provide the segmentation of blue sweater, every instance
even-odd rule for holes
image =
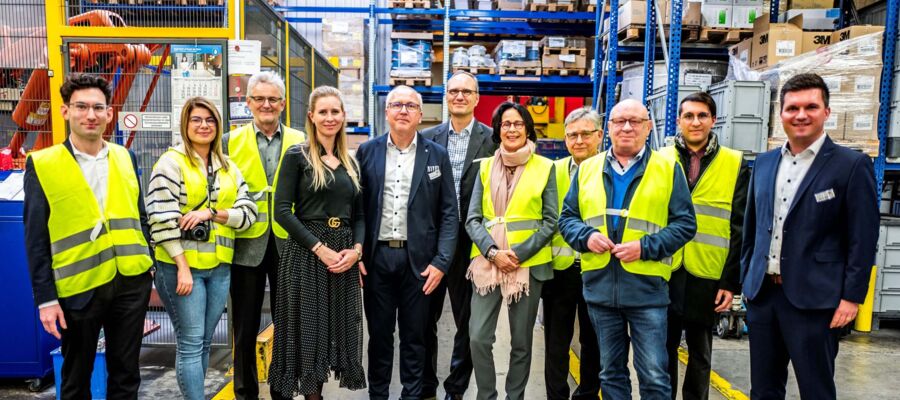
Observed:
[[[623,269],[619,260],[613,256],[605,268],[585,272],[583,276],[585,301],[589,303],[608,307],[658,307],[669,305],[668,284],[662,277],[633,274]],[[668,225],[659,232],[640,239],[642,260],[660,260],[672,255],[692,238],[696,231],[696,221],[689,188],[681,168],[675,168],[672,194],[668,206]],[[604,163],[603,178],[607,197],[606,208],[627,208],[642,177],[651,154],[649,147],[640,162],[621,176],[612,169],[607,159]],[[588,253],[587,240],[596,229],[584,223],[578,205],[579,190],[578,183],[578,171],[565,198],[559,221],[560,232],[568,244],[577,251]],[[615,243],[621,243],[622,227],[617,224],[618,217],[607,215],[608,237]]]

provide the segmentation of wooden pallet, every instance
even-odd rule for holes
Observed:
[[[618,34],[618,38],[621,43],[626,43],[643,42],[645,35],[646,25],[640,24],[633,24],[623,27],[619,27]],[[700,28],[699,26],[682,26],[682,42],[694,42],[699,38]],[[669,26],[665,25],[663,28],[667,38],[669,35]]]
[[[431,78],[411,77],[409,78],[391,77],[389,79],[389,84],[392,86],[402,85],[411,86],[432,86],[432,82]]]
[[[499,75],[529,76],[540,76],[542,72],[542,68],[538,67],[498,67]]]
[[[577,55],[587,55],[587,48],[571,48],[567,47],[561,48],[554,48],[544,47],[542,55],[570,55],[568,54]]]
[[[575,9],[575,4],[530,4],[528,7],[528,11],[535,11],[558,12],[573,12]]]
[[[728,44],[734,44],[753,36],[752,29],[717,28],[704,27],[701,28],[696,42],[701,43]]]
[[[455,73],[459,71],[464,71],[470,73],[474,75],[483,74],[488,74],[492,75],[496,72],[494,67],[486,67],[482,66],[480,67],[453,67],[451,72]]]
[[[586,76],[586,69],[582,68],[543,68],[543,75],[548,76]]]
[[[428,9],[432,8],[432,4],[431,0],[388,0],[388,8],[407,8]]]

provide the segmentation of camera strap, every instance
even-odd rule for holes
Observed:
[[[201,202],[191,209],[191,211],[197,211],[203,206],[211,203],[211,193],[213,189],[214,175],[213,168],[211,164],[211,154],[207,161],[207,185],[206,187],[207,191],[207,195]]]

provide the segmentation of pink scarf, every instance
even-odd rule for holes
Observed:
[[[494,216],[499,217],[504,216],[511,197],[524,170],[526,164],[531,158],[535,149],[535,144],[529,140],[526,145],[514,152],[505,152],[502,146],[496,151],[490,177],[491,187],[484,190],[489,190],[494,208]],[[493,263],[489,261],[482,255],[478,255],[471,261],[466,278],[472,281],[478,294],[483,296],[491,292],[499,286],[504,299],[508,304],[519,300],[523,293],[527,296],[529,292],[529,270],[525,268],[519,268],[509,273],[504,273]],[[506,235],[506,224],[498,223],[491,226],[490,235],[500,250],[506,250],[510,248]],[[508,167],[515,167],[511,174]],[[481,221],[485,224],[490,221]]]

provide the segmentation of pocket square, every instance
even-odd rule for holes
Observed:
[[[835,198],[835,194],[833,189],[828,189],[814,194],[815,198],[815,199],[817,203],[821,203]]]

